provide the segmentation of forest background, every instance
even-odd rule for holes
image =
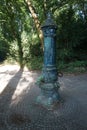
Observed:
[[[58,28],[57,31],[56,47],[57,57],[56,56],[57,62],[57,67],[59,71],[78,72],[82,72],[87,71],[87,0],[9,0],[2,0],[4,1],[0,1],[0,63],[1,63],[5,61],[15,64],[13,63],[19,63],[20,67],[20,68],[24,68],[25,64],[29,69],[30,70],[38,70],[42,69],[43,61],[43,36],[41,28],[41,26],[46,18],[47,13],[50,11],[52,12],[53,18]]]

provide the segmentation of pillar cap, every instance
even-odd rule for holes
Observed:
[[[41,27],[42,29],[46,27],[51,27],[57,29],[57,26],[52,18],[52,14],[49,12],[48,11],[47,18],[44,23]]]

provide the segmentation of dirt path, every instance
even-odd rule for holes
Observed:
[[[36,97],[40,94],[40,90],[35,84],[37,78],[40,74],[40,73],[28,71],[25,67],[24,72],[20,70],[18,65],[1,65],[0,68],[0,130],[87,130],[87,74],[73,75],[65,75],[61,78],[59,78],[60,88],[59,92],[60,92],[61,97],[64,101],[64,102],[61,106],[57,106],[55,110],[51,111],[47,111],[47,110],[40,106],[35,105]]]

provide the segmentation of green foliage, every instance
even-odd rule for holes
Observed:
[[[16,40],[12,41],[12,43],[10,45],[9,52],[10,50],[9,55],[9,57],[12,57],[14,61],[15,60],[17,62],[18,62],[18,58],[19,56],[18,55],[18,51],[17,40]]]
[[[9,44],[4,40],[0,40],[0,62],[4,61],[7,57],[9,52]]]
[[[87,72],[87,61],[80,61],[76,60],[78,61],[74,61],[67,64],[67,63],[59,61],[57,65],[58,67],[59,72],[60,71],[72,73],[76,73]]]
[[[32,0],[32,7],[39,19],[40,23],[43,23],[46,17],[46,15],[48,11],[52,11],[54,18],[58,27],[57,34],[57,59],[58,65],[57,65],[59,70],[66,70],[71,71],[74,69],[72,68],[77,68],[81,69],[81,67],[85,68],[87,64],[86,65],[87,57],[87,1],[85,0],[42,0],[38,1],[36,0]],[[7,58],[9,52],[9,56],[19,63],[21,67],[25,65],[27,65],[29,69],[38,69],[42,68],[42,59],[43,51],[41,45],[40,40],[38,37],[38,33],[35,27],[35,23],[31,13],[28,9],[28,6],[26,6],[25,2],[20,0],[16,0],[16,1],[12,0],[8,1],[9,0],[2,0],[4,1],[0,1],[0,39],[1,37],[0,44],[0,60],[3,60]]]
[[[87,40],[87,36],[86,38],[87,33],[87,29],[85,28],[87,25],[87,23],[84,23],[83,19],[81,17],[80,18],[78,13],[78,18],[76,18],[76,10],[73,10],[76,8],[72,7],[75,5],[65,5],[64,8],[59,9],[61,10],[56,10],[55,15],[57,21],[56,21],[58,25],[58,29],[57,36],[58,34],[57,41],[58,44],[57,45],[58,56],[57,54],[58,59],[63,61],[70,62],[73,60],[75,60],[78,56],[79,58],[79,53],[77,53],[78,49],[81,50],[80,47],[81,49],[82,44],[84,44],[83,48],[85,49],[83,50],[87,50],[87,46],[85,45]],[[79,50],[80,54],[82,53]],[[85,54],[86,56],[86,53]],[[87,58],[86,59],[87,61]]]
[[[29,70],[41,70],[42,68],[43,62],[43,58],[41,57],[34,57],[30,58],[28,62],[26,64]]]
[[[87,67],[87,61],[74,61],[76,62],[72,62],[68,64],[68,66],[77,67]]]

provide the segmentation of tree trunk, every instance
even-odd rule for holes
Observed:
[[[32,4],[30,0],[25,0],[27,4],[33,18],[35,23],[36,28],[38,32],[39,37],[42,45],[43,47],[43,34],[40,26],[40,22],[36,13],[35,14],[35,10],[33,6],[32,5]]]
[[[18,55],[20,67],[20,69],[22,69],[23,71],[24,65],[23,52],[22,48],[21,39],[19,35],[17,38],[18,50]]]

